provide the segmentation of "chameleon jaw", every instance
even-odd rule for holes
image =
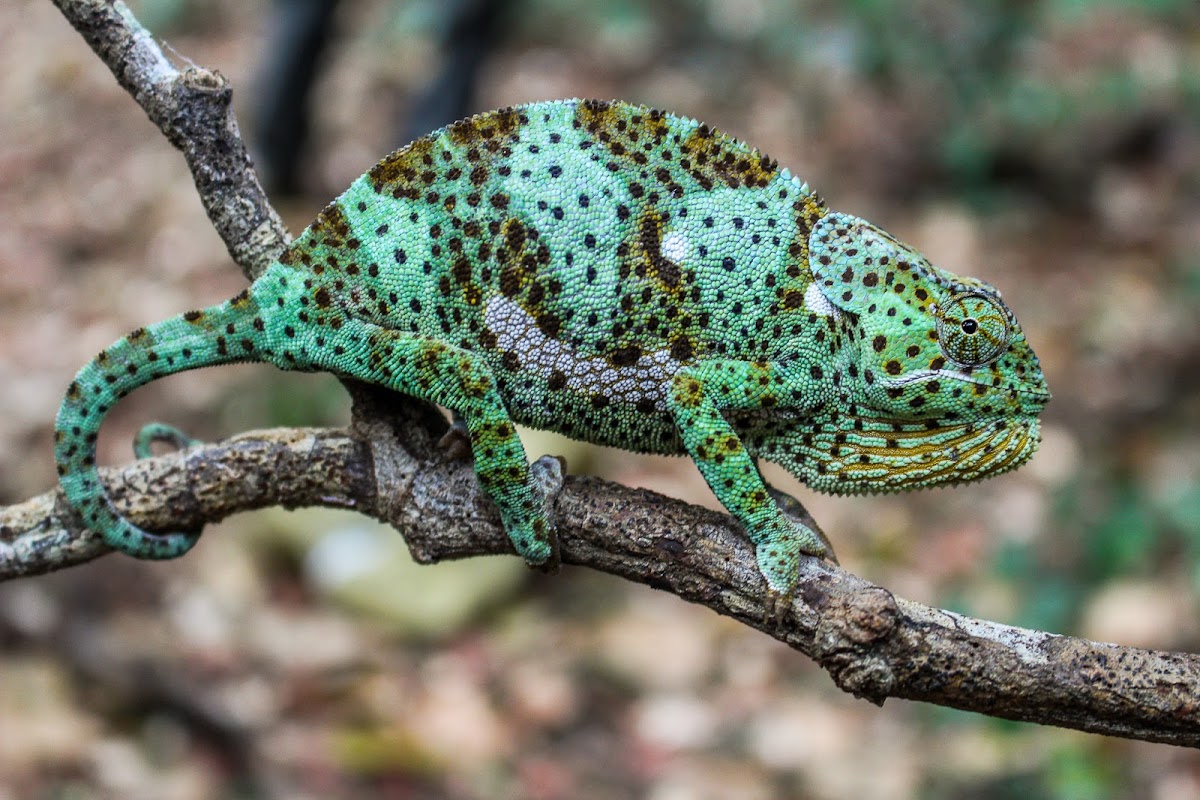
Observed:
[[[949,379],[991,390],[996,388],[989,382],[977,380],[967,373],[954,370],[943,369],[939,370],[923,369],[914,371],[904,376],[883,379],[879,382],[886,388],[899,388],[928,379]],[[1045,405],[1051,398],[1050,391],[1031,388],[1017,387],[1010,390],[1040,405]]]

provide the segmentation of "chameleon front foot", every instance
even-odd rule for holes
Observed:
[[[795,499],[777,490],[770,490],[786,501],[778,504],[786,516],[781,516],[775,524],[770,525],[764,534],[755,537],[757,563],[767,582],[767,594],[765,599],[764,622],[781,629],[793,599],[797,585],[801,558],[805,556],[815,556],[837,563],[824,535],[798,520],[795,515],[803,509]]]
[[[818,540],[824,548],[824,553],[808,553],[812,555],[817,555],[836,565],[840,563],[828,538],[805,507],[797,499],[769,484],[765,484],[765,488],[780,510],[789,521],[801,527]]]

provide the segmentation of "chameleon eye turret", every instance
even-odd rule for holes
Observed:
[[[953,296],[936,310],[938,340],[945,355],[955,364],[965,367],[977,367],[987,364],[1003,353],[1009,345],[1011,336],[1009,313],[997,300],[979,292],[968,292]]]
[[[782,596],[794,589],[800,557],[828,554],[816,533],[781,512],[759,474],[756,458],[776,460],[815,488],[840,492],[886,491],[981,478],[1027,461],[1038,443],[1037,415],[1049,397],[1037,361],[1014,318],[989,286],[933,267],[919,253],[859,218],[831,211],[809,187],[762,153],[695,120],[620,102],[565,100],[500,109],[449,125],[383,158],[336,198],[253,285],[232,300],[136,330],[101,352],[70,384],[55,424],[56,459],[65,498],[111,547],[141,558],[171,558],[188,551],[196,535],[142,531],[118,514],[105,493],[95,465],[97,431],[111,406],[139,386],[173,372],[239,361],[262,361],[283,369],[332,372],[451,408],[466,426],[480,486],[495,503],[514,550],[532,565],[555,565],[556,526],[546,488],[529,467],[515,423],[637,451],[688,455],[752,541],[769,590]]]

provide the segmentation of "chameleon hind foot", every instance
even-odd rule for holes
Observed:
[[[191,437],[178,428],[165,423],[154,422],[143,426],[134,437],[133,444],[133,449],[136,459],[143,459],[153,457],[153,443],[159,443],[167,444],[174,450],[183,450],[202,442]]]
[[[530,486],[540,498],[541,514],[534,517],[533,527],[537,526],[536,520],[541,519],[544,525],[544,532],[532,546],[527,543],[523,548],[520,543],[530,541],[530,537],[521,533],[509,534],[518,552],[530,566],[549,574],[557,573],[561,565],[556,531],[554,505],[564,485],[566,466],[565,458],[559,456],[543,455],[529,466]],[[450,460],[473,461],[470,433],[465,418],[455,411],[452,424],[438,442],[438,446]]]
[[[566,461],[560,456],[543,455],[531,464],[529,469],[531,482],[541,493],[542,516],[549,531],[548,542],[550,555],[541,563],[528,562],[540,571],[550,574],[557,573],[561,565],[561,558],[557,533],[555,505],[565,483]]]

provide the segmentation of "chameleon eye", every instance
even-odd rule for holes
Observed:
[[[983,365],[995,359],[1007,348],[1011,333],[1008,314],[995,298],[976,292],[957,294],[937,309],[936,323],[940,347],[948,358],[960,365],[970,367]]]

